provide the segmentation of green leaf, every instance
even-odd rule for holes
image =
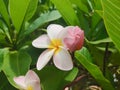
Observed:
[[[96,80],[102,87],[104,90],[115,90],[111,84],[103,75],[100,69],[94,64],[89,61],[92,61],[88,59],[90,59],[92,58],[87,59],[89,58],[86,58],[86,55],[83,54],[83,49],[85,54],[87,52],[85,47],[84,47],[80,50],[75,52],[75,56],[78,61],[86,68],[89,72]]]
[[[101,0],[94,0],[94,5],[95,3],[94,9],[97,10],[102,10]]]
[[[98,15],[102,18],[103,18],[103,11],[101,10],[95,10]]]
[[[82,27],[80,28],[84,30],[85,34],[86,37],[88,33],[90,28],[89,25],[89,23],[86,17],[82,11],[78,10],[77,13],[79,17],[78,16],[80,23],[80,25],[78,26]]]
[[[30,0],[9,0],[9,12],[12,19],[12,21],[18,33],[20,29],[24,19],[25,15],[27,11],[27,9],[29,5]]]
[[[91,62],[92,62],[92,58],[88,50],[86,50],[88,49],[83,47],[81,51],[80,49],[81,54],[86,57],[86,59],[90,61]]]
[[[110,47],[109,46],[108,51],[109,51],[113,53],[117,52],[116,48]],[[96,49],[98,49],[104,52],[106,48],[105,47],[97,46]]]
[[[74,68],[70,71],[62,71],[53,66],[46,66],[45,68],[40,71],[36,71],[40,78],[42,87],[42,90],[63,90],[63,89],[65,86],[66,85],[70,83],[72,81],[73,81],[76,76],[78,72],[78,69],[76,68]]]
[[[10,36],[8,27],[6,25],[3,20],[0,20],[0,27],[4,34],[6,34],[6,35],[11,43],[11,41],[12,41]],[[1,37],[0,39],[2,39]]]
[[[0,43],[2,43],[2,40],[4,43],[6,35],[4,33],[2,29],[0,29]],[[1,47],[3,45],[0,46]]]
[[[79,25],[79,21],[78,17],[77,17],[75,12],[70,1],[68,0],[51,0],[59,11],[60,11],[61,14],[65,20],[69,25]]]
[[[31,0],[30,1],[27,11],[26,12],[26,13],[24,21],[29,21],[27,20],[31,19],[35,12],[37,8],[38,0],[33,0],[35,1]]]
[[[88,41],[86,38],[86,42],[92,44],[99,44],[104,43],[111,42],[113,41],[109,38],[104,38],[104,39],[93,41]]]
[[[26,29],[23,35],[28,35],[38,28],[39,27],[45,23],[52,21],[53,21],[60,18],[61,17],[60,13],[56,10],[49,12],[42,15],[38,18],[32,23],[30,25],[27,29],[27,31]]]
[[[101,19],[101,21],[97,22],[94,28],[90,30],[89,35],[88,35],[90,38],[90,40],[98,40],[108,37],[108,35],[104,25],[104,23]],[[95,18],[94,20],[96,20]],[[95,24],[95,23],[94,22],[94,24]]]
[[[4,57],[4,61],[3,68],[2,67],[3,71],[7,77],[9,81],[12,85],[16,87],[16,86],[13,80],[14,77],[17,76],[26,74],[26,73],[29,69],[31,61],[31,57],[25,52],[21,51],[23,52],[18,51],[20,52],[16,51],[9,51],[11,52],[7,52]]]
[[[1,70],[3,65],[4,57],[4,53],[9,49],[0,49],[0,72]]]
[[[103,61],[105,49],[105,48],[104,46],[104,51],[101,50],[96,47],[98,45],[94,44],[96,45],[91,44],[88,46],[91,56],[92,54],[93,62],[98,66],[99,66],[100,69],[103,70]],[[98,57],[99,57],[99,58],[98,59]]]
[[[119,42],[120,38],[120,1],[118,0],[101,0],[103,9],[103,17],[106,28],[109,35],[113,42],[116,46],[119,51],[120,51],[120,40]]]
[[[110,57],[110,61],[113,66],[120,66],[120,54],[117,50],[117,52],[112,54]]]
[[[6,77],[4,73],[2,72],[0,72],[0,90],[18,90],[16,89],[12,86],[11,86]]]
[[[4,2],[4,0],[0,0],[0,13],[6,22],[8,26],[10,25],[8,12]]]
[[[83,0],[70,0],[71,2],[77,5],[79,9],[87,13],[89,12],[88,9],[87,5],[84,3],[83,4]]]
[[[94,12],[94,14],[92,15],[91,28],[91,29],[95,29],[95,28],[97,25],[97,23],[98,25],[101,20],[101,17],[97,14],[99,13]],[[99,24],[99,26],[100,26],[100,25]]]

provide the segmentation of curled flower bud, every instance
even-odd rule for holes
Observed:
[[[76,50],[78,50],[82,48],[84,41],[84,31],[82,30],[77,26],[73,27],[72,25],[71,27],[67,28],[67,32],[65,37],[64,38],[64,42],[67,48],[72,52]]]

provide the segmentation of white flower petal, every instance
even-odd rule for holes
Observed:
[[[68,71],[66,70],[71,70],[73,67],[72,59],[68,51],[64,49],[61,48],[61,50],[59,52],[55,53],[53,57],[53,61],[56,67],[62,70]]]
[[[40,70],[48,63],[50,59],[53,55],[55,50],[53,49],[48,49],[44,51],[39,57],[37,63],[37,69]]]
[[[58,37],[60,31],[64,29],[64,27],[60,25],[54,24],[52,24],[48,26],[47,29],[48,37],[49,35],[50,39],[53,39]]]
[[[34,71],[30,70],[29,70],[26,75],[25,78],[25,83],[26,85],[30,85],[32,82],[34,85],[34,82],[38,82],[40,85],[40,80],[36,73]]]
[[[25,81],[25,76],[20,76],[18,77],[14,77],[13,79],[17,85],[18,85],[20,89],[25,89],[26,88]]]
[[[47,34],[45,34],[40,36],[32,42],[32,45],[37,48],[47,48],[50,44],[50,40]]]

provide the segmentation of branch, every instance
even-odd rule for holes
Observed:
[[[78,77],[72,82],[71,83],[66,85],[64,88],[64,90],[67,90],[65,89],[75,85],[77,83],[82,79],[88,75],[82,74],[84,75],[82,75]]]

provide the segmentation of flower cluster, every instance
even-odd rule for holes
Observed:
[[[53,56],[53,62],[58,69],[67,71],[72,69],[73,67],[72,59],[70,53],[71,52],[75,52],[73,51],[78,50],[83,47],[82,46],[84,41],[84,32],[77,26],[70,26],[64,27],[60,25],[54,24],[52,24],[47,27],[47,34],[44,34],[40,36],[32,42],[32,45],[37,48],[47,48],[39,57],[37,63],[36,68],[37,66],[37,70],[41,70],[50,60]],[[36,73],[34,71],[30,70],[29,70],[25,76],[21,76],[17,77],[14,78],[15,83],[18,85],[19,89],[26,90],[41,90],[40,84],[40,80]]]

